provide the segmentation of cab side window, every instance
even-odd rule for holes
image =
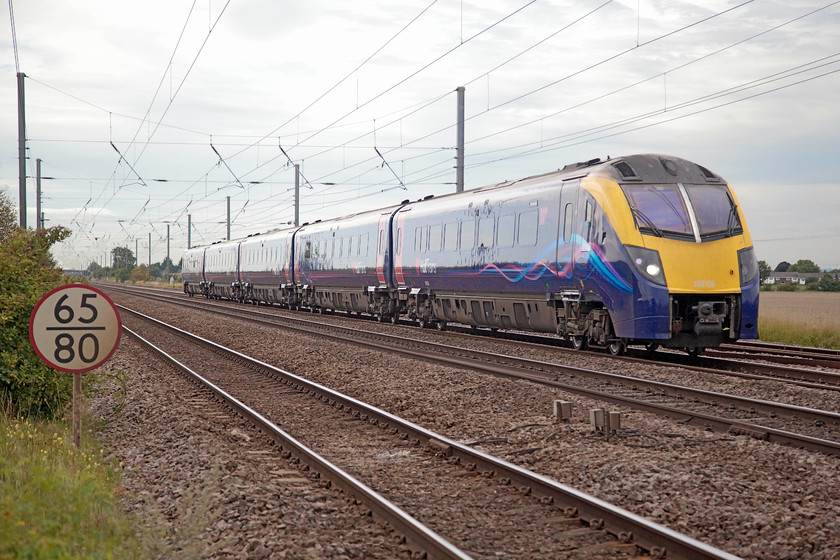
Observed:
[[[563,236],[563,240],[565,244],[569,244],[571,240],[573,220],[574,214],[574,209],[572,203],[567,203],[565,206],[564,215]]]

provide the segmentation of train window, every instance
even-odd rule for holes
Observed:
[[[591,201],[587,200],[585,207],[584,234],[585,240],[589,243],[591,234],[592,226],[592,219],[593,209]]]
[[[383,255],[385,251],[385,230],[383,229],[379,231],[379,233],[378,254]]]
[[[517,241],[518,245],[525,246],[532,246],[536,245],[538,224],[538,211],[530,211],[519,214],[519,228]]]
[[[700,185],[684,185],[696,216],[699,230],[701,236],[719,233],[725,233],[729,234],[742,233],[742,228],[736,207],[729,195],[726,186]]]
[[[569,244],[571,240],[573,218],[574,216],[574,211],[572,203],[567,203],[565,207],[564,221],[563,232],[563,239],[565,244]]]
[[[441,252],[442,231],[442,227],[439,223],[434,225],[430,226],[429,233],[429,252]]]
[[[443,250],[446,252],[451,252],[457,250],[458,234],[458,226],[457,222],[446,223],[444,227],[443,242]]]
[[[425,228],[421,227],[417,227],[415,230],[415,238],[414,249],[416,253],[420,253],[424,252],[425,248],[424,241],[424,232]]]
[[[491,216],[486,218],[480,218],[478,222],[477,239],[477,243],[478,247],[484,247],[488,248],[492,246],[493,238],[494,220]]]
[[[397,231],[396,244],[396,248],[395,250],[397,255],[401,255],[402,237],[402,228],[398,228]]]
[[[308,259],[311,258],[311,252],[312,254],[311,245],[311,241],[307,240],[305,243],[304,248],[304,258]]]
[[[460,241],[460,250],[473,250],[475,239],[475,222],[472,220],[461,222]]]
[[[497,242],[497,246],[502,247],[512,247],[514,243],[515,229],[515,214],[506,215],[500,216],[498,221]]]
[[[693,230],[686,206],[681,195],[678,185],[621,185],[623,189],[635,218],[639,230],[645,233],[651,232],[656,235],[661,235],[665,232],[682,236],[693,236]]]

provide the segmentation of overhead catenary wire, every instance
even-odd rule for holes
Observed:
[[[320,196],[326,191],[329,197],[331,192],[334,196],[334,200],[340,196],[341,196],[342,201],[349,200],[341,195],[344,187],[349,192],[344,196],[346,196],[355,188],[351,185],[346,185],[346,182],[336,177],[335,185],[327,189],[318,187],[318,192],[316,193]],[[518,154],[514,154],[510,152],[516,151],[518,144],[510,143],[510,145],[501,147],[499,148],[497,154],[503,157],[498,159],[494,159],[494,161],[504,161],[508,155],[511,158],[521,157],[525,157],[530,154],[526,154],[522,156]],[[603,134],[624,134],[623,129],[619,128],[613,128],[615,129],[594,131],[590,134],[593,134],[593,139],[599,139],[604,137]],[[410,174],[406,176],[405,183],[409,186],[417,184],[417,181],[421,180],[421,176],[415,173],[413,177]],[[483,162],[475,159],[486,152],[482,151],[483,152],[474,152],[470,154],[471,158],[474,159],[473,165],[488,165],[490,162]],[[248,209],[249,221],[252,214],[253,208],[257,208],[259,204],[259,198],[253,198],[253,195],[250,200],[249,211]],[[389,154],[384,147],[378,146],[376,150],[379,150],[381,154],[377,154],[378,158],[370,158],[373,159],[379,159],[390,158]],[[679,106],[675,106],[673,107],[668,107],[668,112],[674,111],[674,115],[679,118],[681,114],[677,112],[681,110],[684,111],[687,109]],[[170,217],[174,216],[178,213],[181,213],[184,208],[185,201],[178,206],[177,210],[174,210],[175,213],[169,215]],[[544,139],[549,144],[553,142],[560,142],[560,140],[552,140],[558,135],[548,135],[548,137]],[[288,185],[288,180],[284,181],[280,181],[275,183],[275,189],[278,188],[283,189],[282,185],[284,182]],[[561,144],[556,144],[553,146],[546,146],[546,148],[551,149],[560,149],[564,146]],[[645,124],[650,126],[654,126],[657,124],[650,122],[639,121],[635,124]],[[479,140],[490,137],[489,136],[482,136],[482,138],[477,138],[475,137],[470,140],[470,142],[474,143]],[[307,160],[310,165],[309,169],[312,170],[312,155],[307,155]],[[820,79],[826,77],[831,74],[821,74],[823,75],[813,78],[816,79]],[[691,100],[694,101],[699,105],[701,102],[700,97],[698,97]],[[267,196],[268,192],[269,191],[265,191],[266,194],[264,196],[262,190],[253,192],[260,192],[259,197]],[[152,203],[156,203],[155,198],[159,199],[160,201],[160,197],[152,196],[152,202],[149,206],[151,207]],[[410,142],[416,139],[416,135],[415,136],[411,136],[406,140]],[[622,125],[626,128],[632,127],[634,125],[631,123]],[[714,93],[706,93],[707,97],[710,97],[720,92],[716,92]],[[610,125],[612,123],[601,123],[600,126],[602,127]],[[502,131],[499,129],[493,134],[498,135],[502,134]],[[406,148],[409,146],[393,146],[393,148]],[[246,178],[242,175],[243,184],[249,184],[244,179]],[[532,149],[536,146],[529,146],[523,149]],[[313,203],[312,206],[319,206],[323,207],[323,205]],[[82,221],[88,220],[87,224],[91,222],[89,222],[90,215]],[[444,170],[437,175],[441,177],[441,174],[447,172]],[[586,140],[584,137],[579,139],[575,139],[575,141],[582,140]],[[630,116],[626,119],[631,119],[636,116]],[[757,93],[755,97],[759,95],[763,95],[763,93]],[[313,179],[313,183],[317,183],[317,179]],[[434,166],[430,171],[435,172]],[[762,85],[760,85],[755,87],[766,87]],[[329,143],[324,143],[328,147],[329,149]],[[767,30],[761,33],[766,33],[770,31]],[[212,208],[212,203],[207,205]],[[738,101],[732,100],[732,104]],[[528,122],[536,122],[536,119]],[[508,150],[508,154],[505,154],[505,150]],[[322,171],[319,167],[317,171]],[[447,147],[442,146],[443,150]],[[617,124],[615,126],[623,126]],[[303,147],[302,143],[299,147]],[[153,180],[149,179],[148,181],[150,182]],[[254,184],[258,184],[258,182],[254,182]],[[137,191],[136,187],[133,191]],[[651,119],[651,116],[646,118]],[[374,181],[369,183],[374,184]],[[546,118],[544,115],[542,119]],[[211,182],[213,178],[211,175]],[[280,194],[282,198],[282,191]],[[662,122],[668,122],[667,120]],[[521,127],[526,125],[520,125]],[[370,187],[373,188],[378,188],[376,187]],[[382,148],[381,150],[378,148]]]
[[[360,109],[368,105],[441,60],[459,48],[494,28],[523,10],[534,3],[537,0],[530,0],[529,2],[488,26],[484,28],[466,40],[448,50],[423,66],[366,101],[361,104],[357,104],[356,108],[335,120],[327,126],[321,128],[310,134],[303,140],[297,142],[296,147],[323,133],[326,130],[336,125]],[[293,121],[295,117],[293,117],[267,135],[266,137],[277,132],[283,126]],[[405,25],[397,35],[398,35],[408,27]],[[420,17],[416,16],[409,24],[409,25]],[[292,159],[286,154],[285,154],[290,161]],[[421,16],[426,10],[420,13]],[[426,8],[431,7],[431,4]]]
[[[491,25],[485,28],[466,40],[462,42],[462,44],[468,42],[473,39],[479,36],[488,30],[491,29],[503,21],[507,19],[516,13],[517,13],[529,5],[530,5],[530,3],[517,10],[511,14],[509,14],[503,18],[497,21]],[[450,51],[448,51],[441,56],[436,59],[436,61],[443,57],[450,53],[451,51],[455,49],[450,49]],[[430,65],[435,62],[434,60],[433,62],[428,64],[421,69],[421,70],[426,68]],[[398,85],[400,84],[396,84],[390,88],[386,92]],[[315,135],[316,134],[321,131],[325,129],[321,129],[320,131],[316,131]],[[285,154],[288,160],[289,159],[288,154]],[[540,43],[545,41],[547,39],[543,39]],[[604,4],[600,7],[602,7],[607,4]],[[313,135],[315,134],[311,135],[310,134],[310,139]],[[556,33],[552,34],[556,36]],[[381,93],[379,94],[381,95],[385,92]],[[567,27],[569,26],[565,26],[564,29]],[[369,100],[368,102],[372,101],[373,100]],[[597,9],[595,10],[599,9],[601,8],[595,8]],[[371,58],[369,57],[368,61]],[[415,74],[417,73],[416,71]]]
[[[149,135],[147,140],[151,140],[151,139],[160,127],[162,122],[170,108],[175,98],[180,91],[186,81],[197,61],[200,55],[207,43],[212,32],[225,12],[230,3],[230,0],[228,0],[223,7],[216,20],[210,28],[206,36],[188,69],[181,81],[177,89],[171,97],[161,116],[156,123],[154,130]],[[134,159],[134,165],[136,165],[148,146],[146,143],[141,150],[140,154]],[[114,196],[113,194],[109,200],[113,200]],[[180,36],[177,44],[180,44]],[[192,12],[192,8],[190,9],[190,16]],[[114,172],[112,175],[116,174],[116,168]],[[187,22],[190,20],[188,15]],[[123,158],[123,161],[129,162]],[[183,29],[181,35],[183,37]],[[107,206],[107,202],[103,207]]]

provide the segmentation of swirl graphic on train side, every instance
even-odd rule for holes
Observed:
[[[577,262],[582,261],[581,257],[585,255],[585,263],[581,266],[590,265],[593,270],[586,275],[587,279],[594,271],[619,290],[626,292],[632,292],[632,287],[617,272],[604,256],[600,248],[590,245],[581,237],[576,235],[569,244],[558,242],[547,247],[530,265],[523,267],[512,264],[500,266],[491,263],[476,271],[446,271],[446,275],[465,276],[500,275],[511,283],[517,283],[523,280],[535,281],[547,276],[553,276],[564,279],[571,279]],[[548,261],[547,256],[559,247],[560,251],[559,259],[563,259],[563,262],[557,263],[562,269]]]

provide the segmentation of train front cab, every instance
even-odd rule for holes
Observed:
[[[688,161],[660,156],[648,156],[643,160],[629,158],[623,167],[619,161],[611,166],[612,176],[594,174],[584,179],[582,185],[608,213],[612,226],[622,243],[632,276],[632,296],[614,300],[610,312],[615,337],[625,342],[686,349],[691,353],[739,339],[757,338],[758,293],[759,287],[757,263],[748,229],[736,197],[725,181],[708,170]]]

